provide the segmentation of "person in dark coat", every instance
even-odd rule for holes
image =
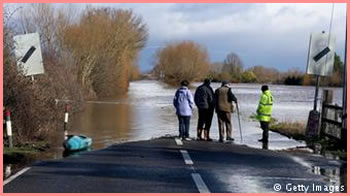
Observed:
[[[228,81],[224,81],[223,83],[222,81],[222,86],[215,91],[215,107],[217,115],[219,128],[219,133],[220,137],[218,141],[223,142],[224,137],[225,133],[225,126],[226,128],[226,140],[231,141],[233,141],[232,134],[231,113],[235,112],[234,111],[234,107],[232,103],[233,102],[237,103],[237,99],[228,85]]]
[[[194,98],[195,103],[198,109],[198,113],[197,136],[197,140],[202,140],[213,141],[211,140],[209,135],[213,116],[215,103],[214,105],[214,92],[210,85],[211,81],[209,79],[205,79],[203,84],[199,86],[196,90]]]

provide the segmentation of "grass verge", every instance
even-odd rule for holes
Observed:
[[[270,130],[274,132],[280,133],[280,134],[285,136],[289,138],[292,138],[296,140],[305,140],[305,136],[306,124],[302,122],[294,121],[296,122],[277,122],[277,121],[275,122],[270,124]]]

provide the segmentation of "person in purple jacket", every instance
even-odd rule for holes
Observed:
[[[187,80],[183,80],[180,84],[181,84],[181,86],[176,92],[173,100],[173,104],[176,109],[176,113],[178,117],[179,123],[179,137],[182,139],[190,140],[189,136],[190,120],[194,106],[194,102],[192,93],[191,92],[188,88],[189,83]]]

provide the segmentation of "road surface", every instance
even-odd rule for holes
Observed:
[[[36,163],[21,175],[9,182],[5,182],[4,193],[40,193],[115,193],[134,192],[151,193],[155,192],[164,193],[191,193],[206,192],[223,193],[302,192],[328,192],[324,188],[330,186],[324,176],[313,174],[311,165],[302,158],[287,153],[251,148],[246,146],[229,143],[194,141],[181,141],[172,137],[164,137],[157,139],[113,145],[105,149],[87,152],[59,160],[55,160]]]

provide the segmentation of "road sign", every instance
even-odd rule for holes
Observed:
[[[320,76],[330,76],[333,74],[333,70],[335,53],[335,38],[336,37],[332,36],[330,38],[328,33],[312,33],[310,39],[309,54],[308,59],[307,70],[307,74],[315,75]]]
[[[44,69],[42,59],[42,58],[39,35],[38,33],[30,33],[32,34],[27,34],[14,36],[15,49],[15,53],[17,61],[17,65],[19,69],[23,70],[25,76],[30,76],[44,73]]]

